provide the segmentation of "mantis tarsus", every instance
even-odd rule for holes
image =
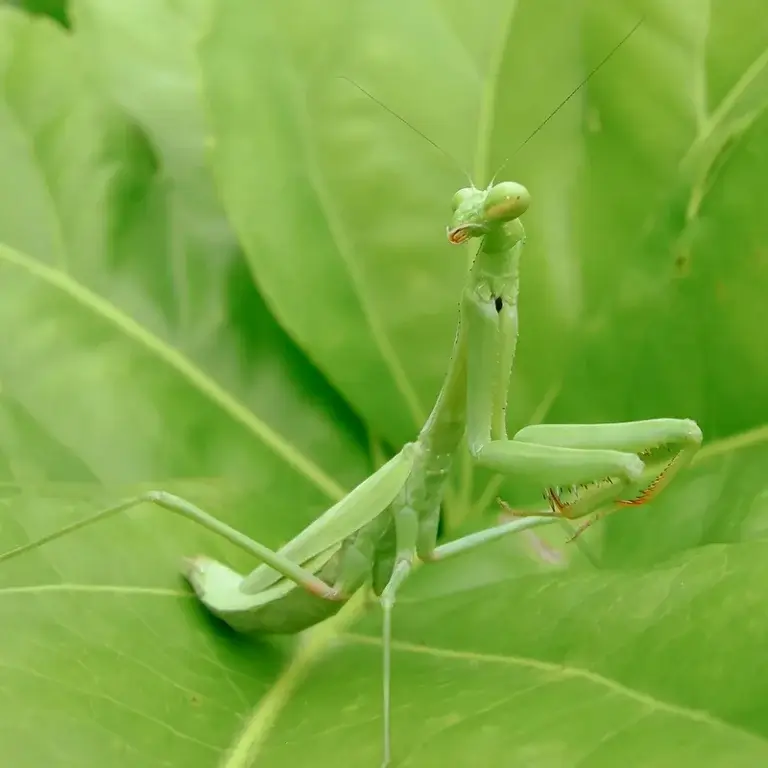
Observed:
[[[101,511],[50,536],[4,554],[0,561],[147,501],[196,522],[257,557],[262,563],[245,577],[217,561],[201,556],[186,560],[183,573],[201,602],[216,616],[240,632],[297,633],[335,614],[357,590],[369,581],[383,608],[383,765],[390,765],[390,653],[393,609],[398,591],[418,560],[429,564],[469,551],[496,538],[565,518],[593,520],[624,505],[642,504],[663,489],[690,460],[703,441],[697,423],[684,419],[660,419],[613,424],[527,426],[509,438],[506,429],[507,393],[518,333],[519,264],[526,236],[520,218],[529,207],[530,195],[523,185],[506,180],[483,189],[467,186],[454,195],[447,239],[455,245],[480,237],[481,244],[462,291],[458,325],[449,368],[431,413],[415,441],[405,445],[400,452],[276,553],[183,499],[161,491],[143,494]],[[453,460],[465,439],[474,464],[505,474],[525,475],[545,488],[551,511],[528,515],[438,546],[437,537],[441,503]]]

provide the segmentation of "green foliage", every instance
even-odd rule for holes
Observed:
[[[694,466],[653,505],[615,515],[585,535],[598,568],[546,529],[556,562],[539,558],[543,540],[522,536],[413,577],[395,613],[393,744],[398,766],[756,766],[768,760],[765,581],[768,486],[767,228],[762,187],[768,172],[768,37],[757,0],[520,1],[468,4],[449,0],[252,2],[248,0],[71,0],[69,32],[52,20],[0,6],[0,394],[0,552],[49,533],[143,486],[180,492],[269,546],[285,541],[370,471],[382,446],[393,451],[416,434],[445,373],[468,255],[445,240],[450,198],[467,180],[445,157],[342,78],[350,77],[444,148],[481,185],[510,157],[500,176],[525,182],[532,194],[521,290],[521,335],[510,404],[510,430],[532,421],[590,421],[675,416],[698,419],[708,442]],[[0,564],[0,671],[3,762],[15,766],[188,766],[379,765],[380,740],[378,612],[356,603],[303,639],[244,639],[225,631],[194,604],[178,575],[179,558],[202,551],[249,568],[251,561],[189,524],[141,509]],[[450,533],[492,521],[496,479],[459,470],[446,509]],[[520,144],[643,15],[644,23],[598,74],[523,148]],[[538,503],[523,481],[500,487],[513,503]]]
[[[32,14],[40,15],[49,17],[57,21],[63,26],[69,26],[68,13],[68,4],[67,0],[2,0],[3,4],[22,8]]]

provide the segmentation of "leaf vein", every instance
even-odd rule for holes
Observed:
[[[132,340],[139,343],[172,368],[230,416],[259,438],[265,445],[330,498],[337,499],[344,495],[344,490],[318,466],[288,443],[252,412],[182,354],[168,345],[110,302],[94,293],[65,274],[40,263],[25,255],[5,247],[0,247],[0,259],[28,273],[61,291],[83,306],[110,323]]]
[[[707,712],[660,700],[651,695],[631,688],[595,672],[583,668],[512,655],[488,654],[469,651],[460,651],[393,640],[392,648],[403,652],[434,656],[447,659],[522,667],[558,674],[565,678],[582,679],[636,701],[655,710],[675,715],[696,722],[736,732],[753,739],[757,735],[738,726],[718,718]],[[350,642],[364,645],[379,646],[381,641],[377,638],[348,633],[343,638]]]

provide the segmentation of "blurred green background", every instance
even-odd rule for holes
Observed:
[[[768,173],[768,32],[758,0],[485,0],[326,0],[31,0],[0,3],[0,551],[13,549],[144,487],[176,490],[271,547],[285,542],[417,433],[436,396],[448,362],[461,287],[472,253],[449,245],[445,237],[452,194],[470,179],[484,186],[507,158],[501,177],[522,181],[532,192],[521,286],[521,334],[510,394],[509,429],[540,421],[614,421],[665,416],[697,419],[706,444],[694,465],[657,502],[596,524],[583,539],[591,560],[559,531],[499,542],[462,560],[416,573],[395,612],[394,765],[566,768],[768,765],[768,615],[763,584],[768,583],[768,223],[763,186]],[[357,604],[303,640],[237,638],[198,610],[178,576],[179,558],[202,550],[249,569],[251,561],[186,523],[145,507],[0,565],[0,754],[7,766],[43,766],[377,766],[381,757],[379,612]],[[444,507],[446,536],[495,522],[497,493],[514,504],[538,506],[540,489],[472,472],[463,455]],[[641,26],[593,78],[523,147],[523,142],[641,18]],[[352,79],[456,158],[453,163],[343,78]]]

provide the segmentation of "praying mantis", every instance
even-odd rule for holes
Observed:
[[[418,562],[433,564],[470,551],[492,540],[562,519],[586,520],[577,534],[590,522],[624,506],[644,504],[663,490],[691,460],[702,443],[702,432],[693,420],[670,418],[621,423],[529,425],[508,437],[505,414],[518,334],[519,271],[526,237],[521,219],[531,204],[531,196],[522,183],[503,181],[481,189],[471,185],[455,193],[446,238],[455,246],[479,239],[480,245],[461,293],[457,328],[448,370],[432,410],[417,437],[284,546],[275,552],[182,498],[156,490],[123,501],[51,535],[0,556],[1,561],[146,502],[186,518],[228,540],[261,561],[247,576],[203,555],[186,559],[182,572],[199,600],[210,612],[239,632],[296,634],[336,614],[357,591],[369,582],[383,609],[383,766],[391,765],[390,690],[392,615],[398,592]],[[522,475],[538,483],[547,494],[549,512],[519,515],[517,519],[438,545],[440,507],[454,460],[465,444],[475,465],[505,475]]]
[[[466,186],[454,195],[447,239],[456,246],[478,237],[482,242],[462,292],[458,324],[450,365],[433,409],[417,438],[278,551],[271,550],[181,498],[161,491],[149,492],[124,501],[42,539],[2,555],[1,561],[102,519],[147,502],[187,518],[220,535],[257,558],[262,564],[244,576],[215,560],[200,555],[186,560],[183,573],[197,596],[209,611],[240,632],[296,633],[334,615],[356,591],[370,581],[383,609],[384,709],[383,766],[391,764],[390,709],[390,655],[393,611],[398,591],[417,562],[434,563],[470,551],[494,539],[561,519],[578,519],[605,514],[622,506],[645,503],[663,489],[690,461],[702,442],[702,433],[694,420],[670,418],[621,423],[529,425],[508,438],[505,420],[508,386],[518,334],[519,267],[526,235],[520,218],[530,205],[530,193],[519,183],[506,181],[481,189]],[[441,502],[453,460],[464,439],[475,464],[503,474],[524,475],[546,488],[551,511],[527,515],[438,546],[437,537]]]

